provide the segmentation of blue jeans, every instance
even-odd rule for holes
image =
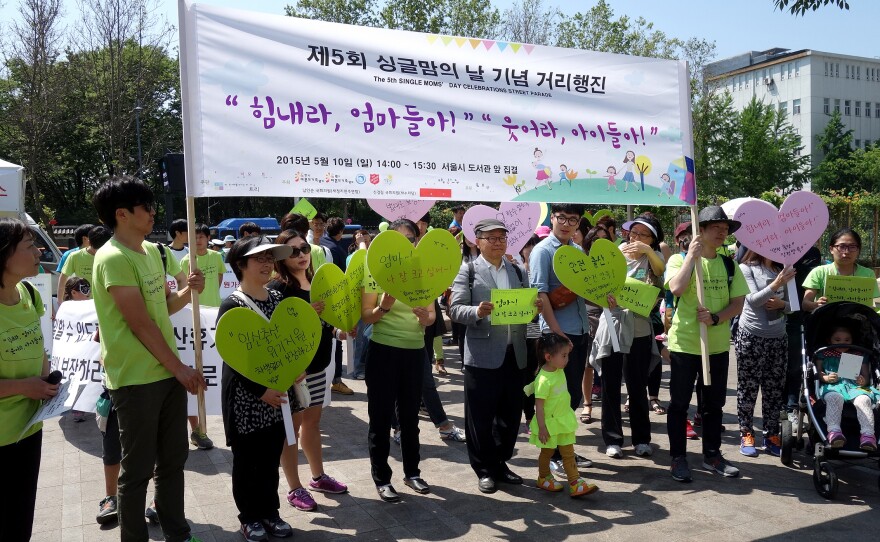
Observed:
[[[354,375],[364,375],[366,364],[366,354],[367,346],[372,335],[372,324],[365,324],[360,320],[357,325],[357,336],[354,341]]]

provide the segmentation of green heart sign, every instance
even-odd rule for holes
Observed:
[[[321,335],[321,323],[317,314],[308,302],[296,297],[290,297],[282,301],[276,308],[270,321],[248,308],[238,307],[227,311],[218,321],[215,335],[217,350],[224,361],[243,376],[257,383],[279,391],[286,391],[292,386],[298,376],[303,373],[312,360],[318,348]]]
[[[555,253],[553,263],[554,271],[562,284],[577,294],[603,307],[608,307],[607,296],[618,291],[624,284],[627,270],[625,257],[616,245],[605,239],[597,239],[593,244],[588,255],[570,245],[560,247]]]
[[[360,317],[361,309],[361,289],[364,279],[365,270],[366,250],[360,249],[353,254],[344,274],[338,266],[329,263],[320,267],[315,274],[311,286],[310,298],[312,302],[323,301],[326,305],[320,316],[327,323],[341,330],[349,331],[355,328]]]
[[[367,253],[367,266],[373,278],[381,289],[410,307],[422,307],[432,304],[453,282],[460,268],[461,250],[454,237],[446,230],[438,228],[427,233],[415,248],[402,233],[391,230],[380,233],[371,243]]]
[[[593,214],[586,210],[583,215],[588,221],[591,226],[595,226],[599,219],[600,219],[604,216],[611,216],[612,212],[608,209],[602,209]]]

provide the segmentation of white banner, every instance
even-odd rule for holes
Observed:
[[[180,4],[181,65],[189,196],[272,196],[489,201],[543,201],[624,204],[679,205],[695,201],[690,120],[689,82],[685,62],[346,25],[209,6]]]
[[[52,277],[50,273],[40,273],[38,275],[24,279],[33,285],[35,290],[38,292],[42,300],[44,313],[41,319],[41,328],[44,339],[44,348],[47,354],[51,354],[52,342],[50,338],[52,334],[53,325],[52,320],[54,307],[52,293]]]

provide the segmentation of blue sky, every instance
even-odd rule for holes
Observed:
[[[824,51],[871,57],[880,56],[880,41],[876,40],[877,26],[880,21],[880,2],[873,0],[854,0],[849,11],[841,11],[834,7],[827,7],[800,17],[773,11],[773,0],[608,0],[616,15],[627,14],[633,18],[641,16],[654,23],[656,28],[676,37],[685,38],[694,36],[716,41],[718,59],[750,50],[760,50],[776,47],[795,49],[809,48]],[[208,4],[239,8],[270,13],[282,14],[284,6],[295,0],[207,0]],[[545,5],[555,5],[568,14],[587,10],[596,2],[592,0],[545,0]],[[18,0],[0,0],[0,21],[6,22],[16,15]],[[159,0],[160,9],[173,24],[177,24],[177,0]],[[76,0],[65,0],[66,14],[70,22],[74,22],[77,9]],[[513,4],[512,0],[493,0],[501,10]]]

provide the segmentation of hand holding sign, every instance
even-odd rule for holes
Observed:
[[[519,324],[526,324],[531,322],[537,312],[537,301],[538,291],[534,288],[522,288],[520,289],[492,289],[490,296],[493,307],[490,320],[492,325]]]
[[[300,214],[304,216],[310,220],[314,218],[317,214],[317,209],[305,198],[301,198],[298,202],[290,211],[290,213],[296,213]]]
[[[733,218],[743,224],[734,235],[743,245],[761,255],[786,266],[793,265],[812,247],[826,229],[828,222],[828,209],[820,197],[810,192],[798,191],[789,195],[778,210],[770,203],[760,200],[749,200],[739,206]],[[789,299],[792,310],[799,310],[798,296],[793,281],[788,281]]]
[[[637,280],[633,278],[627,277],[624,284],[621,288],[615,295],[617,301],[620,306],[628,309],[635,313],[645,317],[649,316],[657,300],[660,289],[650,284]]]
[[[323,301],[326,305],[320,316],[327,323],[341,330],[349,331],[355,328],[360,317],[361,307],[361,289],[364,278],[366,254],[366,250],[361,249],[354,253],[344,274],[336,265],[328,264],[321,266],[315,274],[311,286],[310,298],[312,302]]]
[[[541,208],[540,204],[531,202],[507,202],[501,204],[499,210],[485,205],[476,205],[469,208],[462,219],[462,228],[465,238],[476,244],[476,238],[474,230],[475,225],[481,220],[490,218],[500,220],[508,230],[507,254],[518,255],[523,246],[528,242],[534,232],[535,228],[540,224]]]
[[[397,200],[375,199],[368,199],[367,202],[371,209],[390,222],[403,218],[409,219],[415,222],[424,216],[434,205],[436,201],[428,200]]]
[[[461,254],[459,246],[452,235],[447,230],[436,229],[427,233],[416,247],[401,233],[391,230],[381,233],[372,241],[367,253],[367,266],[374,280],[387,293],[412,308],[430,305],[452,284],[460,268]]]

